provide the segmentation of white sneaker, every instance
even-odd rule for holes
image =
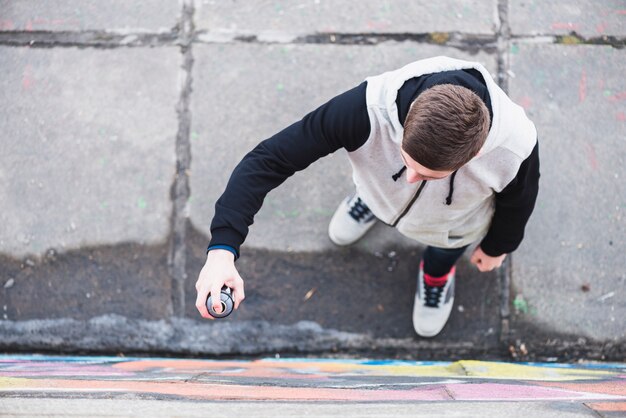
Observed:
[[[413,322],[414,328],[417,334],[423,337],[434,337],[443,329],[450,315],[454,301],[455,275],[455,269],[454,265],[447,275],[437,278],[432,277],[424,274],[422,260],[420,267],[413,311]]]
[[[348,197],[340,204],[332,218],[329,225],[329,236],[332,242],[340,246],[344,246],[352,244],[357,241],[367,233],[376,223],[377,219],[368,207],[356,194],[353,198]]]

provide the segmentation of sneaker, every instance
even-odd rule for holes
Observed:
[[[339,206],[332,218],[329,225],[329,236],[332,242],[340,246],[344,246],[352,244],[357,241],[367,233],[376,223],[377,219],[365,203],[356,195],[355,196],[346,198]]]
[[[438,277],[433,277],[424,273],[422,260],[420,267],[413,311],[413,322],[414,328],[417,334],[423,337],[434,337],[443,329],[450,315],[454,303],[455,269],[454,265],[446,276]]]

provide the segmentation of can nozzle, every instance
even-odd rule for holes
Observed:
[[[224,285],[220,293],[220,299],[222,310],[219,314],[213,308],[212,298],[210,295],[208,298],[206,304],[209,314],[215,318],[224,318],[231,314],[233,310],[234,304],[231,294],[231,289]]]

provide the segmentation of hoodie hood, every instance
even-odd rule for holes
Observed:
[[[506,105],[514,105],[496,84],[491,75],[484,66],[477,62],[460,60],[443,56],[421,60],[407,65],[398,70],[381,75],[385,78],[385,105],[389,120],[393,128],[395,141],[400,145],[404,130],[401,120],[401,116],[396,101],[399,91],[407,80],[429,74],[459,70],[475,70],[479,72],[485,83],[489,98],[490,105],[491,127],[487,138],[477,157],[490,152],[506,141],[508,135],[501,135],[502,119],[501,110],[502,100],[510,101]],[[515,115],[506,118],[517,119],[519,111]]]

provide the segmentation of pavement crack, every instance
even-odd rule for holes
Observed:
[[[468,369],[466,368],[465,363],[464,361],[460,361],[456,362],[462,373],[466,376],[470,376],[470,373]]]
[[[583,403],[582,405],[586,408],[590,410],[594,416],[601,418],[605,418],[605,415],[601,413],[593,408],[587,403]]]
[[[507,70],[509,69],[508,52],[511,35],[508,16],[508,0],[498,0],[497,8],[498,28],[496,36],[497,40],[497,47],[498,51],[497,56],[497,65],[498,69],[497,74],[497,84],[506,92],[508,92],[508,83]]]
[[[193,66],[192,43],[194,28],[193,19],[194,9],[192,0],[184,0],[180,26],[181,30],[179,40],[182,56],[182,81],[180,98],[176,108],[178,119],[178,130],[175,143],[176,157],[176,174],[171,190],[171,197],[173,204],[171,223],[172,236],[168,256],[168,269],[173,280],[172,287],[172,304],[173,314],[180,317],[184,316],[185,308],[186,253],[186,244],[188,213],[188,205],[190,194],[190,183],[191,146],[190,142],[191,120],[190,102],[192,89],[192,72]]]
[[[310,44],[333,45],[376,45],[388,42],[413,42],[446,46],[474,53],[481,51],[492,53],[496,51],[496,37],[492,34],[473,34],[458,32],[393,33],[348,33],[334,32],[307,34],[290,33],[286,32],[232,33],[215,33],[208,31],[198,31],[193,42],[222,44],[226,43],[265,44]]]
[[[530,43],[535,44],[539,43],[546,44],[573,45],[585,45],[606,46],[610,46],[617,49],[621,49],[626,47],[626,38],[622,37],[605,35],[597,37],[589,37],[587,38],[574,32],[565,35],[545,34],[536,34],[531,36],[527,35],[511,35],[510,39],[518,43]]]
[[[455,396],[454,395],[450,389],[447,385],[443,385],[442,387],[444,391],[448,396],[450,400],[455,400]]]
[[[388,42],[412,42],[447,46],[474,53],[481,50],[491,54],[508,41],[520,42],[592,45],[605,45],[620,49],[626,47],[626,38],[612,35],[606,35],[595,37],[585,37],[575,32],[567,34],[511,34],[506,15],[507,6],[505,1],[499,0],[498,31],[492,34],[485,34],[458,32],[390,33],[327,33],[299,34],[284,32],[260,33],[236,33],[228,34],[184,28],[194,23],[186,20],[183,13],[183,22],[168,32],[147,33],[143,32],[112,32],[99,30],[73,31],[0,31],[0,45],[15,46],[27,46],[35,48],[74,47],[104,49],[124,47],[142,47],[189,46],[193,43],[226,44],[238,43],[259,44],[326,44],[349,45],[376,45]]]
[[[36,31],[14,32],[0,32],[0,45],[17,46],[26,46],[34,48],[73,47],[104,49],[123,47],[135,47],[176,46],[179,38],[179,33],[177,28],[165,33],[119,33],[95,30],[78,32],[64,31]]]

